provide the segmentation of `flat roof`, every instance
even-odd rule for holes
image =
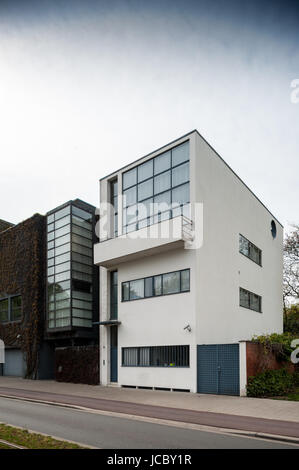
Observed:
[[[283,226],[282,224],[265,205],[248,186],[237,174],[227,163],[205,138],[199,133],[197,129],[193,129],[193,130],[170,142],[133,161],[122,167],[99,179],[100,182],[110,177],[123,170],[129,166],[136,164],[145,158],[161,150],[170,145],[172,145],[181,140],[188,137],[193,133],[197,133],[200,137],[213,151],[224,163],[230,170],[241,182],[250,192],[262,205],[277,222],[278,222],[282,228]]]

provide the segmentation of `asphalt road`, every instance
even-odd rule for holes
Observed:
[[[298,447],[290,444],[222,434],[140,421],[82,411],[50,405],[40,404],[5,398],[0,398],[0,422],[23,427],[36,431],[90,445],[99,448],[110,449],[158,449],[213,449],[217,448],[224,449],[285,449]]]

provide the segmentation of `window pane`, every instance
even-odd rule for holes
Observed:
[[[169,191],[166,192],[161,194],[157,196],[155,196],[154,201],[154,214],[156,214],[159,212],[163,212],[168,211],[171,205],[171,192]]]
[[[56,310],[61,309],[67,308],[70,307],[70,299],[62,299],[64,300],[62,300],[57,301],[56,299]],[[64,314],[63,316],[65,316]]]
[[[172,166],[174,166],[186,161],[189,159],[189,142],[185,142],[185,143],[173,149],[172,150]]]
[[[91,240],[92,240],[92,233],[89,231],[85,230],[85,228],[74,225],[72,227],[72,232],[87,238]]]
[[[56,282],[58,282],[70,279],[70,271],[68,271],[58,274],[56,274],[55,279]]]
[[[142,278],[141,280],[131,281],[130,282],[130,300],[139,299],[144,297],[144,281]]]
[[[247,308],[249,308],[249,292],[241,288],[240,289],[240,306]]]
[[[66,243],[68,244],[65,244],[56,248],[55,251],[55,255],[58,256],[62,254],[70,251],[70,243]]]
[[[47,223],[49,224],[54,222],[54,214],[51,214],[47,216]]]
[[[123,174],[123,189],[125,189],[137,183],[137,170],[136,168],[132,168],[134,169],[128,171]]]
[[[67,327],[71,325],[70,321],[70,317],[66,318],[56,319],[56,328],[58,328]]]
[[[123,283],[122,284],[122,300],[124,301],[128,301],[129,299],[129,282],[125,282]]]
[[[88,327],[92,327],[92,320],[78,318],[74,317],[72,322],[73,324],[73,326]]]
[[[261,300],[260,296],[259,296],[255,294],[251,293],[250,298],[250,308],[258,312],[262,311],[261,310],[261,304],[260,300]]]
[[[161,295],[162,293],[162,276],[155,276],[154,279],[154,295],[157,296]]]
[[[53,232],[49,233],[48,232],[47,239],[49,241],[50,241],[54,239],[55,233]]]
[[[186,163],[177,167],[172,170],[172,186],[174,187],[189,181],[189,162]]]
[[[72,311],[73,317],[78,317],[86,319],[92,319],[92,311],[86,310],[85,309],[73,308],[73,313]]]
[[[154,173],[157,174],[166,170],[170,168],[170,152],[167,152],[159,156],[154,159]]]
[[[190,289],[190,271],[189,269],[187,270],[181,271],[181,290],[182,292],[191,290]]]
[[[72,246],[73,251],[86,256],[92,257],[92,249],[84,246],[73,243]]]
[[[65,225],[69,224],[70,222],[70,216],[65,216],[67,217],[64,217],[55,222],[55,229],[57,229],[63,227]]]
[[[250,258],[257,263],[260,264],[260,251],[255,245],[251,244],[250,245]]]
[[[133,187],[123,192],[123,207],[126,207],[135,204],[137,201],[137,195],[136,186]]]
[[[186,184],[181,186],[180,186],[172,190],[172,201],[173,203],[184,204],[188,202],[189,202],[189,183]]]
[[[57,247],[65,244],[70,242],[70,234],[68,234],[66,235],[56,239],[55,242],[55,247]]]
[[[149,160],[149,161],[143,164],[138,166],[138,182],[140,182],[153,176],[153,160]]]
[[[169,189],[171,184],[171,175],[170,171],[166,171],[168,172],[163,173],[160,175],[155,177],[154,180],[154,190],[155,194],[156,194],[160,193]]]
[[[128,225],[136,222],[137,218],[137,205],[133,205],[133,206],[127,208],[123,210],[123,225]]]
[[[72,268],[75,270],[85,273],[92,274],[93,268],[94,267],[90,266],[80,263],[76,262],[73,262],[72,264]]]
[[[92,302],[92,294],[87,292],[75,291],[73,289],[73,299],[83,300],[87,301]]]
[[[86,247],[92,248],[92,240],[87,239],[84,237],[77,235],[73,233],[72,236],[72,241],[77,244],[82,245]]]
[[[64,208],[59,211],[58,210],[55,214],[55,220],[57,220],[65,216],[70,213],[70,206],[68,206]]]
[[[153,295],[153,278],[151,277],[145,279],[145,297],[152,297]]]
[[[92,282],[92,275],[89,274],[76,271],[73,271],[72,273],[72,277],[75,279],[81,280],[89,282]]]
[[[178,272],[173,272],[175,273],[164,274],[163,277],[163,294],[167,294],[179,292],[180,290],[180,273]]]
[[[140,347],[139,350],[139,366],[149,366],[150,364],[150,348],[148,347]]]
[[[52,223],[48,225],[47,230],[49,232],[53,231],[54,229],[54,223]]]
[[[150,198],[142,202],[138,203],[138,220],[142,220],[150,216],[152,211],[153,198]]]
[[[70,262],[65,262],[67,263],[58,264],[60,265],[55,266],[55,274],[60,273],[66,271],[70,271]]]
[[[8,299],[4,299],[0,301],[0,320],[1,322],[8,321],[9,318],[8,313]]]
[[[249,256],[249,245],[248,240],[247,240],[241,235],[240,234],[239,241],[239,249],[240,253],[244,254],[245,256]]]
[[[72,206],[72,214],[77,216],[81,218],[86,221],[92,222],[92,214],[87,211],[81,209],[74,206]]]
[[[59,237],[67,234],[70,233],[70,225],[67,225],[55,231],[55,238],[58,238]]]
[[[70,252],[63,254],[59,256],[56,256],[55,259],[55,263],[56,265],[62,263],[69,261],[70,261]]]
[[[80,218],[74,215],[72,217],[72,223],[76,225],[86,229],[87,230],[91,231],[92,229],[92,225],[91,223]]]
[[[67,300],[69,301],[71,295],[70,294],[70,290],[65,290],[67,291],[61,291],[56,293],[55,295],[55,299],[60,301],[61,300]]]
[[[152,179],[138,185],[138,201],[140,201],[148,198],[152,196],[153,194],[153,183]]]

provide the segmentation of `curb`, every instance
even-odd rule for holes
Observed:
[[[182,422],[157,418],[152,418],[140,415],[133,415],[126,413],[112,412],[114,411],[99,410],[78,405],[49,401],[24,397],[20,397],[0,394],[1,398],[15,399],[15,400],[32,402],[46,405],[74,409],[78,411],[89,412],[95,414],[100,414],[128,419],[141,420],[147,422],[156,422],[159,424],[170,425],[176,427],[180,427],[187,426],[193,429],[204,430],[207,432],[214,432],[254,438],[290,443],[299,445],[299,438],[274,434],[276,435],[261,432],[240,430],[229,428],[223,428],[212,426]],[[49,436],[57,439],[93,449],[95,449],[95,447],[72,441],[54,436]],[[29,431],[39,434],[43,434],[36,431]],[[49,435],[45,434],[43,435],[47,436]]]

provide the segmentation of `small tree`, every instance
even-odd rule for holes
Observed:
[[[286,313],[287,306],[294,302],[297,303],[299,299],[299,225],[292,225],[293,229],[286,237],[284,241],[284,263],[283,286],[284,313]]]

